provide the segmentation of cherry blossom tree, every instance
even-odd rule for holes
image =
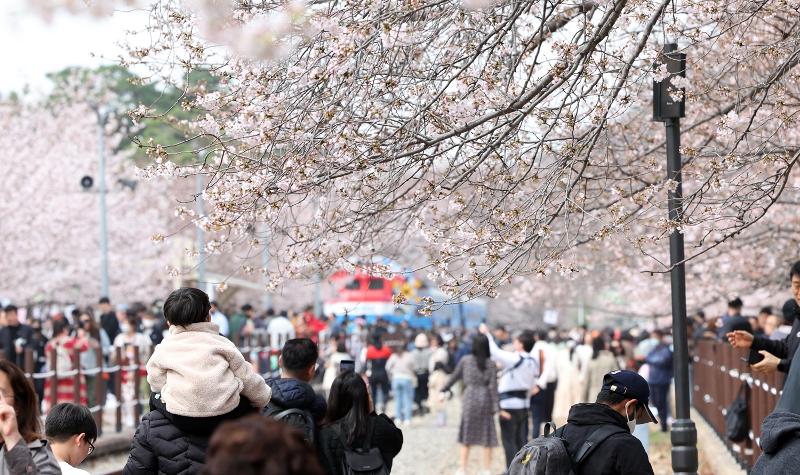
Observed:
[[[87,304],[95,302],[100,292],[99,216],[97,190],[98,148],[96,118],[88,108],[77,105],[55,108],[37,104],[2,104],[0,108],[0,126],[4,132],[0,142],[0,161],[3,172],[0,206],[3,234],[0,245],[0,295],[19,304],[46,302]],[[171,279],[164,270],[165,264],[175,259],[168,247],[155,247],[149,237],[168,228],[175,202],[168,194],[170,183],[136,182],[135,168],[126,154],[112,154],[119,135],[107,139],[107,195],[110,281],[112,298],[118,301],[151,300],[164,294],[171,285]],[[95,187],[84,192],[80,183],[83,176],[94,177]]]
[[[178,213],[216,235],[208,247],[221,254],[244,245],[257,250],[267,245],[280,267],[270,281],[314,275],[378,253],[388,255],[421,242],[425,253],[421,265],[448,295],[495,295],[514,278],[556,274],[568,278],[588,271],[585,249],[599,246],[636,271],[665,272],[666,237],[676,228],[685,233],[689,260],[719,269],[727,251],[734,256],[742,232],[751,231],[749,249],[771,242],[773,224],[764,225],[761,239],[756,227],[796,183],[789,180],[800,153],[796,123],[800,51],[796,2],[728,0],[522,0],[421,2],[416,0],[288,3],[273,0],[197,1],[160,0],[151,7],[151,22],[139,38],[132,38],[126,63],[149,67],[153,78],[185,88],[189,98],[179,106],[196,111],[200,119],[184,124],[195,132],[196,153],[189,158],[170,143],[146,144],[153,162],[144,176],[206,176],[207,215],[199,216],[184,208]],[[665,178],[663,128],[651,122],[652,80],[664,78],[665,67],[653,64],[665,42],[675,42],[688,56],[687,77],[670,93],[688,102],[683,137],[685,214],[679,223],[667,220],[666,191],[676,185]],[[196,68],[209,69],[220,80],[216,88],[192,89],[181,82]],[[764,275],[776,273],[788,256],[773,255]],[[144,106],[132,112],[134,117],[156,117]]]

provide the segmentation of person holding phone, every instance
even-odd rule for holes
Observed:
[[[768,373],[776,371],[788,373],[791,365],[792,359],[800,345],[800,318],[796,318],[800,312],[800,261],[796,261],[792,266],[789,273],[793,298],[786,302],[783,307],[785,319],[790,319],[794,313],[794,323],[788,336],[782,340],[770,340],[768,336],[762,335],[755,336],[749,332],[739,330],[727,333],[727,339],[734,348],[751,348],[751,358],[749,362],[754,372]],[[755,362],[753,352],[761,356],[760,361]]]
[[[329,394],[330,389],[334,380],[341,371],[340,364],[344,361],[352,361],[352,357],[346,350],[344,342],[336,342],[334,339],[333,344],[335,347],[335,352],[332,353],[328,359],[323,377],[323,381],[322,385],[325,391],[325,394]]]

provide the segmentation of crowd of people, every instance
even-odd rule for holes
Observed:
[[[230,318],[201,290],[181,287],[162,302],[113,306],[107,298],[100,299],[96,309],[75,308],[45,316],[6,305],[0,315],[0,424],[4,447],[0,452],[0,473],[85,473],[75,467],[92,452],[100,431],[92,414],[110,399],[135,398],[134,380],[146,387],[149,411],[131,423],[137,427],[124,474],[296,473],[346,475],[354,464],[387,474],[403,445],[403,429],[420,422],[420,417],[432,412],[426,423],[447,426],[447,407],[455,393],[460,396],[458,475],[468,473],[471,450],[481,450],[480,474],[491,473],[493,449],[501,445],[510,474],[523,454],[551,440],[552,422],[557,390],[571,405],[566,425],[556,430],[577,473],[639,474],[653,473],[647,456],[649,431],[640,423],[658,423],[662,431],[669,431],[673,356],[669,330],[575,328],[571,331],[519,329],[512,333],[500,325],[470,329],[437,328],[421,330],[379,319],[369,325],[364,318],[316,318],[310,308],[298,313],[267,311],[260,315],[247,303]],[[789,371],[800,336],[797,302],[800,298],[800,262],[791,271],[794,297],[783,306],[783,318],[777,318],[767,306],[757,317],[743,317],[741,299],[732,299],[724,316],[706,319],[699,313],[689,322],[692,343],[708,337],[750,350],[753,371]],[[246,348],[255,339],[279,350],[276,373],[259,373]],[[122,394],[115,395],[99,368],[117,364],[125,368]],[[21,368],[34,373],[53,371],[63,379],[29,378]],[[603,451],[583,449],[605,443]],[[43,432],[39,413],[47,414]],[[567,369],[574,377],[559,378]]]

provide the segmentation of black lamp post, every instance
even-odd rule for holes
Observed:
[[[670,234],[670,253],[672,300],[676,417],[673,423],[671,435],[672,449],[672,469],[675,474],[696,474],[698,468],[697,439],[696,427],[690,418],[690,391],[688,369],[689,364],[685,286],[684,249],[683,235],[676,229]],[[664,122],[666,127],[667,177],[678,184],[668,195],[668,210],[670,221],[679,222],[683,219],[681,162],[680,149],[680,118],[685,117],[685,99],[681,90],[680,99],[675,101],[669,92],[678,89],[671,85],[671,79],[676,76],[685,76],[686,64],[685,54],[677,52],[677,44],[671,43],[665,45],[657,63],[665,65],[670,77],[660,82],[654,82],[653,95],[653,120]]]

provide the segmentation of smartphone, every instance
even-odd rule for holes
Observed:
[[[764,356],[759,353],[754,351],[750,351],[747,359],[743,357],[741,358],[740,359],[750,365],[753,365],[758,363],[765,358],[764,357]]]
[[[339,372],[341,373],[347,371],[355,371],[355,361],[353,360],[342,360],[339,364]]]

